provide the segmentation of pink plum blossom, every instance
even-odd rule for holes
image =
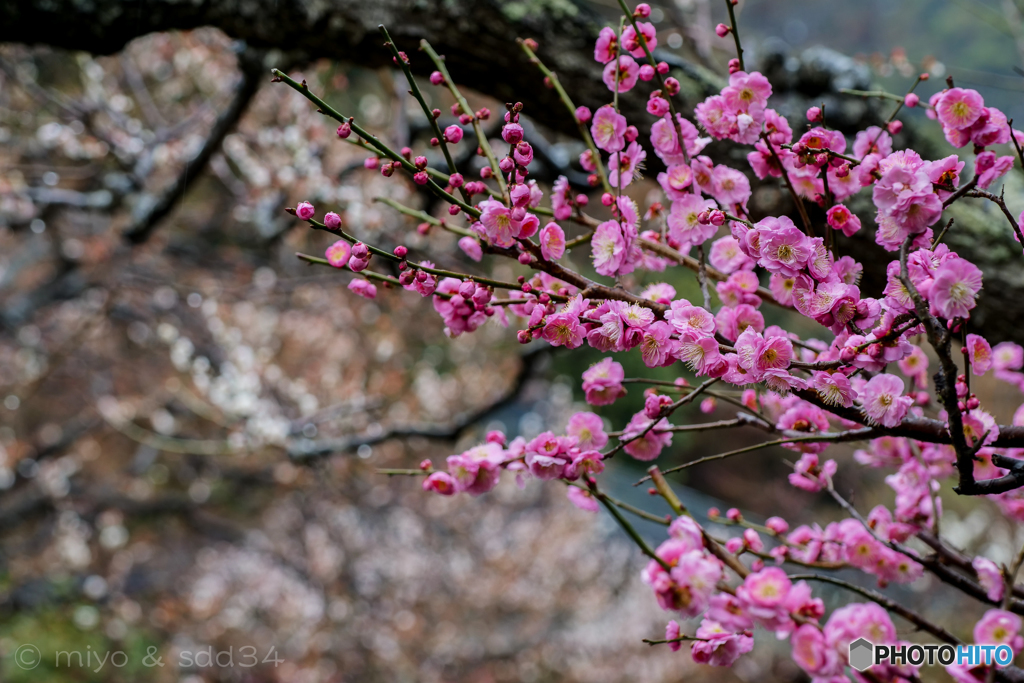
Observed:
[[[890,374],[878,374],[866,383],[861,394],[865,413],[870,420],[885,427],[894,427],[902,421],[913,402],[911,397],[902,395],[904,390],[904,383],[900,378]]]

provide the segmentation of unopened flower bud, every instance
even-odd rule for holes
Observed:
[[[586,123],[591,120],[592,116],[591,110],[585,106],[578,106],[575,112],[575,116],[578,121],[582,123]]]
[[[651,8],[649,4],[645,3],[641,3],[636,6],[634,13],[634,16],[638,18],[646,18],[650,16],[651,12]]]
[[[584,194],[578,194],[575,198],[575,203],[579,206],[585,206],[588,204],[589,200],[588,196]]]
[[[667,94],[671,96],[676,95],[680,89],[680,85],[677,79],[673,77],[669,77],[665,79],[664,88]]]
[[[434,108],[431,113],[434,119],[438,119],[440,117],[441,113],[440,109],[436,108]]]
[[[532,340],[532,336],[528,331],[524,330],[517,331],[517,341],[521,344],[529,344]]]
[[[723,38],[730,33],[730,27],[723,23],[719,23],[715,29],[716,34],[718,37]]]
[[[338,127],[337,132],[338,137],[344,139],[349,137],[351,133],[351,126],[348,122],[344,122]]]
[[[908,93],[904,99],[904,103],[906,107],[912,108],[918,105],[920,100],[919,96],[913,93]]]
[[[614,196],[610,193],[602,193],[601,201],[604,206],[612,206],[615,200]]]
[[[458,205],[453,205],[448,206],[448,211],[450,215],[455,216],[460,213],[461,209]]]
[[[436,137],[432,137],[430,140],[430,145],[433,147],[437,147],[441,144],[440,143],[439,139]]]
[[[973,410],[977,409],[980,405],[979,399],[975,396],[971,396],[967,401],[966,405],[967,405],[968,410]]]
[[[444,133],[445,138],[449,143],[456,144],[460,142],[464,136],[464,132],[460,126],[454,124],[445,128]]]
[[[728,71],[730,75],[738,72],[741,70],[740,65],[738,58],[731,58],[728,63]]]
[[[435,71],[430,74],[430,82],[434,85],[440,85],[444,82],[444,78],[440,71]]]
[[[503,127],[501,135],[503,140],[511,145],[517,144],[523,140],[524,130],[518,123],[508,123]]]
[[[483,121],[488,120],[491,114],[489,108],[485,107],[479,109],[475,114],[476,118]]]
[[[394,255],[400,258],[405,258],[408,253],[408,248],[402,245],[397,245],[393,251]]]
[[[457,189],[463,186],[464,182],[464,177],[459,173],[453,173],[449,179],[449,183],[453,188]]]
[[[662,75],[666,74],[669,70],[669,66],[667,62],[662,61],[658,63],[656,69],[658,73]]]
[[[480,177],[483,179],[489,179],[494,175],[490,166],[486,166],[480,169]]]
[[[330,212],[325,215],[324,224],[328,229],[335,230],[340,228],[342,222],[340,216],[334,212]]]
[[[532,258],[529,253],[524,252],[519,254],[518,259],[519,262],[524,265],[530,265]]]
[[[808,121],[813,123],[822,121],[823,117],[821,107],[813,106],[808,108],[806,112],[806,117]]]
[[[639,133],[636,127],[637,126],[629,125],[626,129],[624,133],[624,137],[627,142],[632,142],[636,140],[639,134]]]
[[[417,169],[422,170],[427,166],[428,161],[425,156],[416,156],[413,162]]]
[[[394,172],[394,163],[389,161],[381,165],[381,172],[383,176],[387,177],[391,177]]]
[[[895,135],[899,133],[902,129],[903,125],[902,121],[894,120],[888,124],[887,129],[890,134]]]
[[[407,160],[411,159],[413,151],[410,147],[406,146],[401,149],[400,152],[401,156]]]
[[[309,202],[302,202],[295,208],[295,213],[301,220],[309,220],[315,215],[315,207]]]
[[[427,184],[429,180],[428,174],[424,171],[419,171],[413,175],[413,179],[416,184],[423,185]]]
[[[723,225],[725,221],[725,213],[719,210],[711,211],[709,217],[711,225],[719,226]]]

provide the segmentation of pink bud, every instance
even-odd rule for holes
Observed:
[[[427,166],[428,161],[425,156],[416,156],[413,162],[417,169],[422,170]]]
[[[512,158],[506,156],[500,160],[498,165],[500,170],[505,173],[509,173],[514,167],[515,163]]]
[[[726,549],[729,553],[734,554],[738,553],[743,547],[743,540],[738,537],[734,537],[727,540],[725,546]]]
[[[405,258],[408,253],[408,249],[402,245],[397,245],[393,251],[394,255],[400,258]]]
[[[669,65],[663,61],[658,63],[656,69],[658,73],[663,75],[669,72]]]
[[[894,120],[888,124],[887,129],[890,134],[895,135],[899,133],[902,129],[903,125],[902,121]]]
[[[577,205],[581,206],[585,206],[588,204],[589,200],[588,196],[584,194],[580,194],[575,197],[575,201]]]
[[[728,519],[734,522],[738,522],[742,519],[742,515],[737,508],[731,508],[727,511],[726,515]]]
[[[908,93],[904,99],[904,103],[906,107],[912,108],[918,105],[920,100],[919,96],[913,93]]]
[[[314,206],[309,202],[302,202],[296,206],[296,215],[303,220],[308,220],[314,216],[315,212]]]
[[[714,211],[710,212],[710,222],[712,225],[719,226],[723,225],[725,221],[725,213],[719,210]]]
[[[672,96],[678,93],[680,89],[680,85],[677,79],[673,77],[669,77],[665,79],[664,86],[666,93]]]
[[[444,78],[440,71],[435,71],[430,74],[430,82],[434,85],[440,85],[444,82]]]
[[[432,469],[432,461],[429,459],[423,459],[419,465],[420,469],[425,471]]]
[[[728,63],[728,70],[730,75],[738,72],[741,70],[738,58],[731,58]]]
[[[518,259],[519,262],[524,265],[529,265],[532,259],[529,253],[524,252],[519,254]]]
[[[808,109],[806,113],[806,117],[809,122],[818,122],[822,121],[822,114],[821,107],[813,106]]]
[[[607,192],[602,195],[601,201],[604,206],[610,206],[614,203],[615,199],[613,195]]]
[[[348,265],[349,269],[355,272],[360,272],[363,270],[365,270],[368,265],[368,259],[360,259],[353,256],[349,259]]]
[[[578,106],[575,112],[575,116],[578,121],[582,123],[585,123],[591,120],[592,116],[591,110],[585,106]]]
[[[448,206],[448,213],[453,216],[459,215],[461,208],[457,205],[453,205]]]
[[[968,410],[973,410],[977,409],[980,405],[979,399],[975,396],[971,396],[967,401],[966,405],[967,405]]]
[[[507,437],[503,432],[496,430],[492,430],[487,433],[485,440],[488,443],[494,443],[504,447]]]
[[[639,133],[636,126],[631,125],[626,128],[624,133],[624,137],[627,142],[632,142],[637,139]]]
[[[330,212],[325,215],[324,222],[325,225],[328,229],[335,230],[341,227],[341,218],[336,212]]]
[[[374,157],[370,157],[364,160],[364,168],[371,170],[373,170],[377,168],[379,164],[379,158],[375,156]]]
[[[407,160],[411,158],[413,150],[407,146],[400,149],[401,156]]]
[[[509,123],[504,126],[502,130],[502,139],[511,145],[518,144],[523,138],[523,129],[519,124],[513,123]]]
[[[647,111],[654,116],[661,117],[670,112],[670,106],[667,100],[659,96],[655,97],[653,96],[648,100],[647,107]]]
[[[730,27],[722,23],[720,23],[716,26],[715,31],[718,37],[723,38],[730,33]]]
[[[476,118],[482,120],[488,120],[491,114],[490,110],[486,107],[482,107],[482,108],[478,110],[475,114]]]
[[[521,344],[529,344],[532,340],[531,334],[525,330],[521,330],[517,332],[517,341]]]
[[[420,171],[414,174],[413,179],[416,184],[423,185],[427,184],[429,180],[428,174],[424,171]]]
[[[721,514],[719,509],[716,507],[710,507],[707,512],[707,517],[712,520],[719,518]]]
[[[765,521],[765,526],[776,534],[783,534],[787,532],[789,528],[788,523],[780,517],[774,516]]]
[[[344,139],[349,137],[351,133],[351,124],[347,123],[343,123],[338,127],[337,132],[338,137]]]
[[[639,74],[640,79],[646,82],[652,80],[654,77],[656,72],[654,67],[649,64],[645,64],[640,67]]]
[[[449,143],[456,144],[460,142],[464,136],[464,132],[460,126],[454,124],[445,128],[444,133],[445,138]]]
[[[449,181],[450,187],[457,189],[463,186],[464,182],[464,177],[459,173],[455,173],[450,176]]]
[[[634,13],[634,16],[640,18],[646,18],[650,16],[651,12],[651,7],[646,3],[641,3],[636,6]]]
[[[393,162],[388,161],[381,165],[381,172],[383,176],[387,177],[391,177],[395,171]]]
[[[430,145],[433,147],[438,147],[440,144],[439,139],[436,137],[432,137],[430,140]]]

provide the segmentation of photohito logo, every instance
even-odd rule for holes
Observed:
[[[938,664],[946,667],[953,664],[975,666],[990,666],[1005,667],[1013,661],[1013,652],[1009,645],[961,645],[955,646],[947,644],[876,645],[862,637],[850,643],[848,660],[851,667],[861,673],[873,665],[883,664],[920,666],[926,664],[930,666]]]

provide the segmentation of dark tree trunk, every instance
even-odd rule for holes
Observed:
[[[0,3],[0,41],[43,44],[104,54],[116,52],[132,39],[151,32],[213,26],[256,47],[348,61],[371,67],[387,65],[390,58],[376,26],[386,24],[395,42],[411,56],[413,71],[424,76],[433,70],[430,63],[416,48],[425,37],[445,59],[456,82],[503,101],[524,100],[528,116],[554,130],[573,133],[576,127],[553,91],[539,86],[540,73],[525,60],[514,39],[528,36],[540,42],[539,57],[556,72],[576,103],[593,107],[608,101],[608,92],[600,79],[600,67],[592,58],[593,40],[603,20],[586,5],[569,0],[321,0],[315,3],[302,0],[149,0],[127,3],[122,0],[30,0]],[[1024,314],[1024,260],[1003,217],[980,211],[979,200],[964,200],[975,204],[957,209],[957,222],[944,240],[985,271],[985,288],[971,326],[994,342],[1019,337],[1017,322]],[[770,57],[762,66],[776,86],[772,104],[789,118],[797,132],[802,127],[804,107],[825,101],[831,124],[849,133],[880,120],[876,106],[839,95],[839,87],[865,87],[871,78],[866,69],[826,49],[807,50],[797,71],[783,68],[782,60]],[[865,294],[878,293],[885,278],[885,265],[895,257],[872,243],[873,221],[868,205],[862,237],[840,241],[841,248],[865,263]],[[724,80],[702,67],[673,56],[663,55],[683,84],[684,111],[721,86]],[[643,130],[652,119],[645,111],[644,96],[622,97],[623,112]],[[745,154],[727,143],[712,146],[717,159],[746,170]],[[766,212],[792,211],[787,198],[764,203],[756,192],[751,207],[755,219]],[[917,147],[928,158],[944,157],[953,150]],[[921,143],[908,125],[897,143]]]

